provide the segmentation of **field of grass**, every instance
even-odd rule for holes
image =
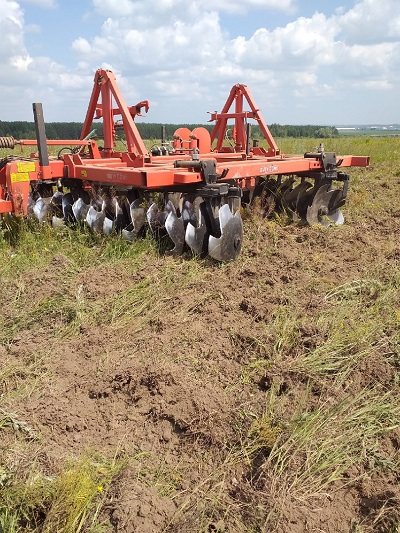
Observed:
[[[106,238],[71,229],[57,232],[31,221],[0,226],[0,533],[110,533],[303,532],[395,533],[400,531],[400,238],[400,137],[343,137],[324,141],[325,149],[340,154],[371,155],[370,169],[352,169],[344,227],[318,228],[291,223],[284,215],[267,220],[247,210],[243,215],[246,238],[238,261],[224,265],[186,255],[177,259],[159,254],[157,246],[148,237],[131,245],[116,237]],[[303,153],[317,148],[319,139],[282,139],[277,142],[284,153]]]
[[[374,138],[379,137],[391,137],[400,135],[400,129],[394,129],[382,130],[360,129],[359,130],[343,129],[340,130],[340,136],[348,136],[353,137],[357,136],[372,137]]]

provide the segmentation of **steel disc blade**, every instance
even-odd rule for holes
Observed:
[[[108,196],[105,196],[103,200],[102,206],[102,210],[105,212],[105,216],[112,220],[114,220],[115,216],[115,212],[116,206],[115,199]]]
[[[51,198],[50,203],[54,206],[62,206],[62,201],[64,194],[60,191],[56,191]]]
[[[136,209],[140,207],[141,203],[142,202],[140,198],[139,198],[135,199],[135,200],[131,202],[130,207],[132,209]]]
[[[121,218],[123,217],[123,213],[122,209],[119,204],[117,198],[108,198],[104,201],[102,209],[104,211],[105,215],[103,223],[103,233],[108,236],[116,230],[117,230],[117,218],[119,221],[119,225],[121,222]]]
[[[122,231],[121,233],[124,240],[130,242],[134,242],[137,237],[137,235],[134,231],[127,229],[122,229]]]
[[[61,218],[64,216],[62,206],[62,199],[64,195],[61,191],[56,191],[53,195],[50,200],[50,205],[52,214],[57,217]]]
[[[137,199],[130,204],[130,213],[133,229],[133,233],[137,236],[142,232],[145,224],[146,216],[145,209],[140,206],[141,200]]]
[[[112,220],[106,216],[105,215],[103,222],[103,233],[108,236],[113,232],[115,224],[113,220]]]
[[[343,193],[342,189],[334,189],[336,190],[329,191],[330,197],[328,206],[329,212],[329,213],[341,207],[345,203],[345,199],[343,197]]]
[[[343,225],[344,223],[344,217],[340,209],[338,208],[331,211],[327,214],[328,219],[334,224],[337,225]]]
[[[218,215],[219,219],[221,233],[223,233],[224,228],[227,224],[232,218],[233,216],[230,209],[228,204],[225,204],[220,207]]]
[[[52,221],[52,227],[56,229],[60,229],[65,227],[65,219],[63,218],[58,217],[54,215],[53,214]]]
[[[95,209],[95,210],[100,211],[104,209],[105,204],[103,200],[100,197],[96,196],[94,197],[93,197],[90,203]]]
[[[94,231],[98,233],[102,233],[103,231],[103,225],[105,217],[105,212],[103,211],[98,211],[92,206],[90,206],[87,213],[86,220],[90,228]]]
[[[326,227],[330,227],[330,223],[324,218],[320,215],[319,214],[315,220],[314,215],[313,213],[310,217],[309,214],[309,210],[307,213],[307,220],[308,224],[313,225],[318,225]],[[311,220],[312,220],[312,222],[308,221]]]
[[[75,218],[72,207],[73,207],[74,201],[72,194],[73,193],[68,193],[63,195],[62,200],[62,209],[64,217],[65,222],[68,223],[74,223],[76,219]]]
[[[154,203],[152,203],[148,209],[146,215],[149,226],[153,232],[158,224],[158,217],[159,211],[158,206]]]
[[[185,233],[185,241],[191,250],[196,255],[202,255],[207,253],[208,249],[208,230],[202,214],[201,207],[202,199],[198,197],[193,202],[185,201],[182,210],[182,217],[186,226]]]
[[[72,211],[75,218],[78,222],[82,222],[85,220],[90,206],[84,202],[84,200],[80,197],[73,203],[72,207]]]
[[[285,207],[285,196],[286,196],[293,190],[292,186],[295,180],[295,178],[291,177],[287,179],[278,187],[275,195],[278,203],[281,207]]]
[[[238,210],[233,216],[227,203],[219,209],[219,216],[221,231],[221,237],[209,236],[208,251],[210,256],[219,261],[225,262],[233,260],[239,255],[242,243],[243,233],[243,226],[241,217]],[[222,221],[224,225],[222,228]]]
[[[185,235],[184,222],[182,218],[177,216],[174,207],[173,210],[169,212],[165,222],[165,228],[170,238],[174,244],[174,248],[169,252],[173,255],[179,255],[183,253],[183,251],[185,240]]]
[[[115,220],[114,223],[115,231],[119,233],[120,232],[124,229],[128,227],[129,223],[129,220],[123,211],[117,215]]]
[[[190,221],[187,225],[185,233],[185,241],[194,254],[198,255],[202,255],[206,250],[205,250],[207,242],[206,236],[207,228],[204,224],[200,224],[200,226],[195,227]]]
[[[124,203],[120,204],[117,198],[114,199],[115,209],[114,230],[119,233],[124,229],[125,229],[129,226],[130,222],[129,218],[129,214]]]
[[[287,191],[284,195],[283,200],[283,205],[288,209],[294,212],[296,211],[297,202],[299,197],[304,194],[305,191],[311,187],[311,183],[305,182],[302,182],[292,189]]]
[[[312,200],[313,194],[311,191],[313,190],[313,185],[309,182],[305,181],[300,184],[301,186],[298,192],[296,201],[295,212],[298,217],[306,222],[307,209]]]
[[[39,197],[33,206],[32,210],[34,214],[40,223],[44,222],[48,215],[49,209],[49,204],[46,203],[43,199],[44,198]]]
[[[153,234],[154,234],[160,231],[160,229],[164,228],[167,215],[167,213],[159,210],[158,206],[154,203],[152,203],[146,213],[148,223],[151,230]]]
[[[330,221],[323,217],[329,214],[330,210],[329,204],[331,203],[333,197],[336,197],[337,191],[329,190],[330,184],[325,184],[319,188],[314,197],[311,205],[308,206],[306,215],[307,221],[310,225],[316,224],[320,224],[324,226],[330,226]]]
[[[79,198],[81,198],[85,204],[89,205],[91,200],[91,198],[89,192],[86,190],[81,189],[83,190],[79,191]]]
[[[184,226],[186,227],[189,222],[193,224],[196,228],[198,221],[193,203],[187,200],[183,202],[182,211],[182,218],[184,222]]]

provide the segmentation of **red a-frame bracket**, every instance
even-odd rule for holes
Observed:
[[[102,117],[103,119],[104,141],[104,154],[107,158],[114,149],[115,135],[114,115],[121,115],[123,128],[125,133],[128,153],[134,154],[143,158],[148,156],[148,151],[145,146],[134,121],[134,116],[139,114],[143,106],[147,112],[149,105],[147,101],[141,102],[135,106],[128,107],[117,85],[113,72],[107,70],[99,69],[95,72],[94,84],[86,116],[81,134],[81,139],[84,139],[90,132],[93,120]],[[113,99],[114,99],[118,107],[113,109]],[[98,102],[101,95],[101,103]]]
[[[221,113],[212,113],[210,121],[217,120],[211,134],[211,143],[217,138],[216,152],[224,151],[222,145],[225,138],[228,119],[235,119],[235,125],[233,131],[233,139],[235,144],[234,151],[240,152],[245,150],[247,138],[246,129],[247,118],[256,120],[268,144],[269,149],[266,155],[271,156],[279,155],[279,149],[260,113],[254,102],[249,89],[246,85],[240,84],[236,84],[232,88],[229,96]],[[244,100],[246,100],[250,108],[250,111],[244,111]],[[230,113],[230,109],[234,102],[235,106],[234,111]]]

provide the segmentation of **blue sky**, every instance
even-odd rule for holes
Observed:
[[[206,122],[207,112],[221,109],[233,84],[244,83],[248,85],[267,123],[303,124],[400,123],[399,89],[400,84],[400,0],[197,0],[69,0],[0,0],[0,62],[2,74],[0,81],[0,120],[32,120],[31,102],[42,101],[46,121],[83,120],[92,87],[94,72],[98,67],[111,68],[129,106],[147,98],[150,102],[150,110],[146,120],[153,122]]]

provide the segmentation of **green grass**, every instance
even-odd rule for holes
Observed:
[[[111,483],[122,467],[122,463],[87,456],[83,456],[64,465],[63,469],[55,475],[49,477],[38,471],[37,466],[34,462],[30,469],[22,478],[15,476],[12,471],[7,472],[7,478],[3,473],[3,484],[0,484],[0,532],[5,533],[52,533],[59,531],[65,533],[96,532],[107,531],[98,521],[99,514],[107,498],[107,492]]]
[[[44,353],[42,354],[38,353],[31,356],[20,361],[6,357],[2,358],[2,367],[0,370],[0,395],[3,402],[17,396],[20,397],[28,398],[40,390],[48,374],[48,372],[45,361],[48,354]]]
[[[282,490],[281,487],[292,494],[305,495],[321,492],[334,482],[343,478],[343,474],[353,465],[362,463],[366,457],[371,457],[375,451],[377,439],[399,427],[400,406],[390,393],[385,393],[378,389],[366,390],[365,389],[354,396],[350,395],[337,402],[324,401],[312,410],[301,410],[290,420],[282,438],[276,440],[267,460],[263,466],[266,478],[277,484],[277,490]],[[397,467],[393,462],[393,468]]]
[[[399,323],[397,307],[399,294],[398,285],[400,281],[399,272],[397,272],[397,282],[384,285],[373,279],[365,280],[355,280],[336,287],[326,293],[325,298],[328,305],[327,310],[318,317],[317,326],[324,329],[326,340],[314,349],[301,353],[293,363],[292,370],[303,373],[310,377],[317,378],[322,375],[328,375],[341,383],[345,382],[353,370],[365,360],[372,359],[379,353],[386,353],[386,357],[391,359],[394,354],[392,345],[395,340],[394,332],[399,329]]]
[[[327,139],[322,140],[326,152],[335,152],[339,155],[361,155],[370,156],[371,164],[383,163],[391,169],[395,168],[399,169],[400,149],[400,137],[381,137],[347,136]],[[307,139],[301,138],[297,139],[289,138],[276,139],[277,143],[283,153],[303,154],[308,151],[314,151],[319,145],[322,139]]]

